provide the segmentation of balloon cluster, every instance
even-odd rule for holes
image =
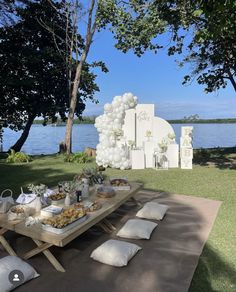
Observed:
[[[95,126],[99,133],[99,143],[97,146],[96,157],[96,161],[99,166],[102,165],[105,167],[111,166],[109,167],[119,168],[122,170],[130,168],[130,161],[127,150],[124,145],[118,145],[117,141],[117,137],[122,135],[122,127],[124,123],[125,115],[125,111],[132,108],[136,107],[137,103],[137,97],[130,93],[126,93],[122,96],[115,96],[111,104],[108,103],[104,105],[104,114],[96,118],[95,122]]]

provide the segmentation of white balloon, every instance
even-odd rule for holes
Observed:
[[[136,107],[137,101],[137,97],[132,95],[131,93],[126,93],[121,96],[115,96],[111,104],[107,103],[104,106],[104,114],[96,118],[95,122],[95,126],[99,133],[99,143],[96,148],[97,150],[96,161],[98,165],[102,165],[106,167],[110,166],[122,169],[126,169],[130,167],[130,161],[128,155],[128,151],[122,145],[125,141],[124,137],[121,136],[119,143],[116,141],[115,132],[121,130],[124,122],[125,110]]]
[[[104,105],[104,109],[107,113],[108,112],[112,110],[112,108],[111,104],[107,103]]]
[[[135,106],[134,102],[131,102],[130,105],[131,109],[132,108]]]

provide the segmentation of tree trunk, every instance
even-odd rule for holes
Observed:
[[[67,154],[71,153],[72,147],[72,130],[74,117],[75,109],[76,109],[78,90],[80,85],[82,70],[84,63],[86,60],[92,41],[94,33],[96,29],[96,22],[95,20],[92,26],[92,19],[93,11],[95,3],[95,0],[92,0],[91,3],[88,16],[88,21],[86,39],[86,44],[80,60],[77,66],[76,71],[75,77],[73,83],[72,90],[70,98],[70,107],[67,121],[66,128],[65,139],[63,147]]]
[[[235,92],[236,90],[236,83],[232,75],[230,78],[231,84],[233,85]]]
[[[71,153],[72,147],[72,132],[74,117],[75,110],[77,102],[77,98],[78,90],[80,84],[82,69],[82,67],[85,61],[87,54],[87,52],[85,56],[85,54],[83,54],[79,63],[76,69],[76,75],[74,80],[73,85],[70,102],[70,108],[66,125],[66,131],[65,135],[64,148],[67,154]]]
[[[35,118],[35,115],[31,115],[33,116],[29,116],[28,120],[22,133],[20,137],[15,144],[11,147],[9,148],[12,149],[16,152],[19,152],[27,139],[29,134],[29,132]]]

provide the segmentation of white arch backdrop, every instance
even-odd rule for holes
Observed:
[[[106,167],[110,166],[114,168],[127,169],[131,167],[135,169],[135,159],[145,161],[140,168],[153,167],[153,156],[156,151],[162,153],[164,150],[168,161],[169,167],[178,167],[179,163],[179,146],[175,140],[175,134],[173,128],[168,122],[161,118],[155,116],[155,108],[154,104],[137,104],[137,97],[130,93],[126,93],[121,96],[114,96],[112,103],[104,104],[104,114],[96,118],[95,125],[99,133],[99,144],[97,145],[96,160],[97,164]],[[192,152],[187,149],[192,148],[192,138],[189,145],[180,145],[188,150],[181,152],[181,160],[187,161],[191,168]],[[186,130],[193,131],[188,127],[182,127]],[[133,144],[136,150],[131,150]]]

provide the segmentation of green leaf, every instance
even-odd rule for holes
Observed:
[[[198,9],[194,11],[193,14],[194,17],[198,17],[202,15],[203,14],[203,10],[199,9]]]

